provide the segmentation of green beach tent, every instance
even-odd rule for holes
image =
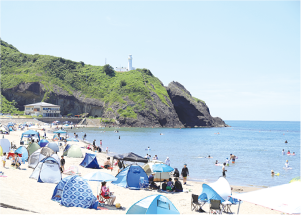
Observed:
[[[34,152],[39,149],[40,149],[40,147],[38,143],[34,142],[32,143],[27,147],[29,157],[33,152]]]
[[[62,154],[65,156],[75,158],[83,158],[83,155],[80,147],[76,145],[71,145],[71,147]]]

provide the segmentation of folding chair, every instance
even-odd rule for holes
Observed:
[[[139,184],[140,189],[143,188],[144,188],[144,189],[148,187],[148,181],[143,179],[145,178],[144,177],[140,177]]]
[[[97,198],[100,203],[105,203],[109,205],[111,205],[111,197],[107,196],[109,197],[105,197],[101,194],[102,195],[97,195]]]
[[[191,204],[191,208],[192,212],[194,210],[200,210],[200,209],[202,205],[203,204],[199,203],[198,199],[198,195],[192,194]]]
[[[210,207],[209,214],[213,212],[214,210],[215,214],[217,212],[220,214],[222,214],[221,205],[221,200],[218,200],[210,199]]]

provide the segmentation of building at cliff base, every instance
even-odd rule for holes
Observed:
[[[24,114],[27,115],[37,116],[41,115],[44,117],[59,117],[60,115],[60,107],[61,106],[48,103],[43,102],[39,102],[39,103],[24,105]]]

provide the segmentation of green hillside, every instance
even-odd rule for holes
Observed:
[[[4,113],[19,114],[23,114],[23,111],[20,111],[15,107],[16,103],[15,101],[9,102],[11,101],[8,101],[2,94],[1,97],[0,104],[1,102],[0,109],[0,113]]]
[[[166,99],[169,99],[168,93],[158,78],[154,77],[150,71],[146,69],[139,69],[123,73],[115,72],[110,65],[98,66],[87,65],[82,62],[76,62],[58,57],[37,54],[33,55],[21,53],[13,46],[1,40],[1,61],[2,83],[1,88],[5,89],[14,87],[23,82],[41,82],[49,93],[53,90],[53,85],[57,85],[65,90],[71,95],[75,91],[79,91],[86,97],[98,99],[106,103],[107,111],[111,111],[110,105],[118,103],[121,104],[126,104],[125,98],[126,96],[136,104],[133,107],[129,106],[124,110],[120,108],[117,112],[123,117],[136,118],[136,113],[143,109],[148,108],[144,105],[146,100],[151,100],[150,91],[155,92],[163,103],[168,105]],[[47,92],[44,97],[43,101],[47,101]]]

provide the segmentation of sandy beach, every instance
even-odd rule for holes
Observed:
[[[187,185],[183,185],[184,190],[191,190],[191,192],[185,193],[158,193],[157,191],[135,190],[131,190],[108,183],[110,189],[116,197],[115,203],[120,203],[126,210],[98,210],[78,208],[70,208],[61,206],[56,202],[52,201],[51,197],[56,184],[43,183],[39,183],[35,180],[29,178],[33,170],[26,163],[21,165],[21,170],[17,170],[10,168],[11,162],[9,159],[6,163],[6,168],[3,167],[1,162],[0,171],[4,172],[5,177],[0,177],[1,186],[0,203],[21,209],[16,209],[0,207],[1,214],[25,214],[33,212],[47,214],[86,214],[90,213],[105,214],[125,214],[132,204],[147,196],[157,194],[161,194],[167,197],[175,206],[181,214],[185,214],[200,213],[191,210],[191,194],[201,194],[202,190],[202,183],[189,180]],[[282,213],[260,206],[244,202],[240,206],[239,214],[280,214]],[[82,176],[95,171],[102,171],[113,175],[117,175],[117,167],[114,167],[113,171],[101,169],[101,170],[90,169],[79,166],[83,158],[71,158],[65,157],[66,162],[65,169],[72,165],[77,165]],[[18,130],[3,136],[19,147],[20,138],[23,131]],[[265,188],[251,187],[247,187],[231,185],[233,188],[233,194],[240,192],[249,192],[255,190]],[[97,153],[97,160],[102,166],[107,156],[105,153]],[[95,196],[97,195],[98,182],[88,182],[92,189]],[[52,137],[53,135],[49,127],[45,127],[47,132],[47,137]],[[237,213],[238,206],[234,204],[231,208],[233,213]],[[76,144],[83,148],[86,144],[83,142],[74,142],[71,144]],[[202,207],[208,213],[209,211],[209,203]],[[87,152],[90,153],[88,149],[82,149],[83,155]],[[31,130],[42,129],[36,127]],[[62,177],[67,177],[68,175],[63,174]],[[63,153],[60,150],[59,156]],[[40,131],[41,135],[44,133]]]

